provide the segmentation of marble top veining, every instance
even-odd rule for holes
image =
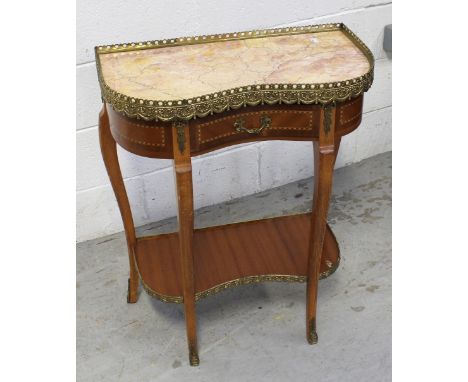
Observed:
[[[262,84],[314,84],[344,81],[364,75],[371,69],[369,61],[360,49],[340,30],[315,33],[276,36],[190,45],[184,45],[135,51],[108,53],[99,55],[102,74],[106,84],[113,90],[130,97],[162,101],[188,99],[237,87]]]

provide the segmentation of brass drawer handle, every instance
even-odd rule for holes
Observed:
[[[234,123],[234,127],[236,131],[241,132],[246,132],[250,134],[259,134],[262,130],[270,127],[271,122],[271,118],[266,115],[264,115],[260,117],[260,127],[258,128],[249,129],[244,126],[246,121],[242,118],[237,119]]]

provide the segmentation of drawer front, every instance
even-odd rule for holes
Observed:
[[[192,131],[192,146],[197,151],[203,151],[211,149],[215,147],[255,140],[276,139],[310,139],[317,135],[320,115],[319,109],[313,109],[299,110],[291,108],[287,110],[268,109],[256,111],[231,113],[220,118],[210,118],[210,120],[203,120],[197,123]]]

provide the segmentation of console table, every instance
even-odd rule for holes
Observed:
[[[355,34],[341,23],[283,28],[100,46],[95,48],[97,68],[103,102],[103,107],[99,117],[99,132],[102,155],[121,212],[127,241],[130,266],[127,301],[133,303],[137,302],[139,281],[149,294],[163,301],[184,304],[190,365],[198,365],[195,305],[197,300],[232,286],[267,281],[307,282],[306,334],[309,344],[317,343],[316,317],[318,280],[335,272],[340,260],[338,244],[326,220],[332,184],[333,169],[342,136],[351,132],[359,126],[362,116],[363,94],[372,85],[374,65],[372,53]],[[264,140],[313,141],[315,178],[312,212],[200,229],[194,229],[194,222],[191,157],[239,143]],[[174,160],[178,209],[178,232],[147,237],[136,237],[132,214],[119,165],[116,144],[137,155],[155,158],[169,158]]]

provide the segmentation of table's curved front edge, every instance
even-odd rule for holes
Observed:
[[[276,140],[318,141],[321,105],[260,105],[255,107],[226,112],[187,122],[190,128],[190,140],[191,156],[196,156],[228,146],[255,141]],[[147,157],[169,159],[173,159],[173,122],[151,121],[145,121],[127,117],[113,110],[112,106],[106,104],[112,136],[118,144],[128,151],[138,155]],[[362,119],[363,95],[350,100],[336,104],[336,133],[338,137],[348,134],[358,127]],[[260,120],[263,116],[270,118],[270,125],[260,132],[253,134],[243,131],[236,130],[236,124],[242,121],[246,128],[259,128]]]
[[[95,47],[96,64],[102,99],[109,104],[118,112],[128,117],[150,121],[162,121],[189,120],[244,107],[260,105],[293,104],[316,104],[325,105],[348,100],[361,95],[372,86],[374,75],[374,57],[369,48],[347,27],[341,23],[335,24],[325,24],[294,28],[284,28],[270,29],[263,31],[265,36],[318,32],[332,30],[342,30],[364,54],[369,62],[369,70],[361,76],[328,83],[306,84],[277,83],[269,84],[254,84],[222,90],[214,93],[204,94],[188,99],[166,101],[143,99],[128,96],[118,92],[109,87],[105,81],[102,73],[99,55],[109,53],[190,44],[187,38],[168,39],[160,41],[133,43],[117,45]],[[238,32],[239,37],[233,37],[237,34],[217,35],[222,40],[240,39],[241,34],[246,32]],[[206,43],[202,36],[196,36],[192,39],[198,43]],[[255,37],[262,37],[261,33]]]

